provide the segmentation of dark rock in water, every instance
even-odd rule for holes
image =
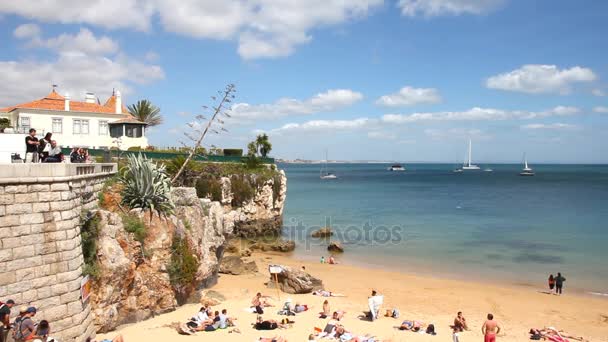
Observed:
[[[331,252],[342,253],[345,251],[339,242],[332,242],[328,245],[327,250]]]
[[[331,229],[332,228],[327,227],[325,227],[315,231],[311,234],[312,237],[317,238],[325,238],[330,237],[334,234]]]
[[[251,250],[269,251],[284,252],[292,252],[295,248],[295,242],[291,240],[277,240],[279,241],[267,242],[259,241],[252,244],[250,247]]]
[[[238,275],[250,273],[254,273],[258,271],[257,265],[254,261],[248,262],[243,261],[240,256],[224,256],[222,259],[219,270],[220,273],[227,274]]]
[[[283,270],[282,272],[277,274],[278,281],[280,290],[287,293],[294,294],[302,294],[311,293],[312,291],[319,290],[324,288],[322,280],[314,277],[305,271],[299,270],[295,270],[287,266],[280,266]],[[271,274],[270,276],[270,280],[266,285],[270,288],[275,288],[275,276]]]

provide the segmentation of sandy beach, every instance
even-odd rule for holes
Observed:
[[[544,283],[537,286],[503,285],[413,275],[390,271],[364,268],[345,265],[330,265],[298,260],[285,255],[255,254],[251,258],[257,262],[260,273],[240,276],[221,275],[218,284],[211,289],[225,295],[227,299],[213,310],[228,309],[229,315],[238,319],[238,327],[241,333],[229,333],[230,329],[211,332],[201,332],[193,336],[180,336],[169,325],[175,322],[184,322],[198,311],[199,305],[189,304],[181,307],[174,311],[143,322],[121,327],[118,331],[97,336],[98,340],[122,334],[126,341],[145,341],[150,342],[206,340],[217,341],[253,341],[260,337],[284,336],[289,341],[306,341],[314,327],[324,328],[327,320],[317,318],[324,299],[311,295],[293,295],[281,293],[280,302],[275,289],[267,289],[264,283],[269,279],[268,264],[281,264],[299,268],[304,265],[308,272],[323,280],[326,289],[345,294],[345,298],[328,298],[332,311],[343,310],[347,312],[342,322],[348,330],[360,335],[370,334],[387,341],[452,341],[451,325],[457,312],[462,311],[467,319],[471,331],[460,333],[460,341],[483,341],[481,330],[486,314],[492,312],[503,330],[498,337],[499,341],[529,341],[528,329],[553,326],[574,336],[580,336],[589,341],[608,341],[608,299],[568,293],[566,286],[564,296],[548,295]],[[257,291],[272,297],[273,303],[280,307],[287,298],[292,298],[293,302],[309,305],[313,309],[289,318],[296,321],[292,328],[269,331],[257,331],[250,327],[256,316],[245,311]],[[399,319],[383,317],[374,322],[364,321],[357,317],[367,308],[367,297],[373,288],[385,296],[383,309],[398,308],[401,314]],[[413,319],[435,324],[437,336],[396,330],[396,326],[404,319]],[[275,314],[280,308],[267,308],[264,318],[279,320],[286,317]]]

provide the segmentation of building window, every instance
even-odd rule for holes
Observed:
[[[75,119],[73,121],[73,134],[76,135],[78,134],[87,135],[89,134],[89,120]]]
[[[142,137],[142,126],[138,125],[134,125],[128,124],[124,126],[126,127],[125,128],[126,136],[129,137],[134,138],[138,138]]]
[[[108,121],[99,121],[99,135],[108,135]]]
[[[60,118],[53,118],[52,121],[52,133],[62,133],[62,119]]]
[[[30,117],[20,117],[20,127],[22,132],[25,133],[29,132],[29,131],[31,127],[30,121]]]

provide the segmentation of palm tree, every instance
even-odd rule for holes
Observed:
[[[272,145],[269,140],[269,138],[267,134],[261,134],[256,137],[256,141],[255,142],[259,149],[259,154],[260,152],[261,156],[265,158],[270,152],[272,149]]]
[[[149,127],[159,125],[163,122],[160,112],[160,108],[153,105],[149,100],[145,99],[143,100],[139,100],[136,104],[132,104],[128,106],[129,113],[138,120],[147,123]]]

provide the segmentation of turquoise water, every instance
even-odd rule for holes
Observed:
[[[326,243],[307,236],[315,228],[330,225],[339,234],[334,238],[343,242],[346,252],[339,257],[341,261],[413,272],[431,273],[454,277],[544,286],[549,273],[563,272],[567,279],[566,285],[571,289],[608,294],[608,165],[535,165],[536,177],[519,177],[520,165],[491,165],[495,172],[451,173],[455,165],[427,164],[408,164],[406,172],[388,172],[385,164],[337,164],[330,167],[340,178],[336,180],[320,180],[319,165],[281,164],[288,177],[288,192],[284,218],[284,235],[297,241],[296,256],[316,259],[326,253]]]

